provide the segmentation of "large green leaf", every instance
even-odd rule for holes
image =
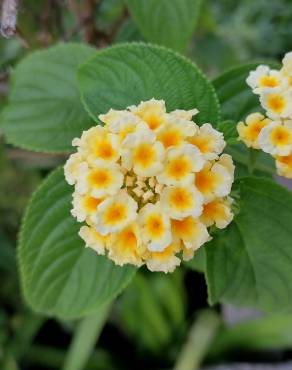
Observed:
[[[106,302],[114,298],[130,281],[136,269],[130,267],[117,267],[105,257],[96,255],[92,250],[84,248],[84,244],[78,235],[79,226],[70,214],[72,190],[65,182],[62,169],[58,169],[52,173],[33,196],[24,218],[19,247],[19,261],[22,285],[25,298],[34,310],[47,314],[65,318],[74,318],[93,312]]]
[[[219,116],[217,98],[212,86],[195,65],[185,58],[165,48],[140,43],[118,45],[98,52],[80,67],[78,75],[81,92],[87,110],[96,121],[99,113],[104,113],[111,108],[120,109],[153,98],[165,100],[168,110],[198,108],[200,112],[196,118],[196,122],[210,122],[216,125]]]
[[[207,277],[210,303],[229,302],[237,305],[256,307],[268,311],[286,311],[292,309],[292,285],[291,276],[292,254],[292,193],[270,180],[262,178],[246,178],[239,181],[240,197],[240,211],[231,225],[225,230],[219,233],[216,238],[206,246],[207,256]]]
[[[21,61],[13,72],[11,89],[8,106],[4,111],[2,117],[4,132],[8,142],[26,149],[48,152],[58,152],[70,150],[72,138],[79,136],[82,131],[90,127],[91,122],[82,105],[76,83],[76,70],[78,65],[94,53],[94,49],[80,44],[61,44],[45,50],[32,53]]]
[[[251,112],[261,111],[261,108],[258,96],[253,94],[252,89],[247,85],[246,80],[250,71],[254,70],[258,65],[263,63],[251,63],[238,66],[224,73],[214,80],[213,84],[216,90],[221,105],[222,117],[225,120],[232,120],[237,122],[245,118]],[[277,67],[277,65],[269,63],[264,63],[273,67]]]
[[[147,41],[166,46],[181,52],[185,50],[194,30],[197,20],[201,2],[201,0],[125,0],[132,16],[140,31]]]

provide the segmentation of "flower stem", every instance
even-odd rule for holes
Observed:
[[[221,322],[219,316],[214,311],[206,310],[201,312],[194,323],[190,329],[189,336],[187,341],[184,345],[178,357],[177,361],[175,365],[174,370],[195,370],[199,368],[201,364],[203,359],[208,351],[210,344],[214,337]]]
[[[77,327],[69,349],[64,362],[63,370],[80,370],[84,369],[93,350],[99,336],[106,321],[109,311],[110,305],[106,304],[93,314],[82,319]]]

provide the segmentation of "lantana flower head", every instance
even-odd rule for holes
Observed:
[[[274,157],[276,162],[276,168],[279,175],[292,178],[292,76],[292,52],[288,52],[284,57],[282,61],[282,66],[280,70],[271,69],[269,66],[263,65],[258,66],[255,71],[251,71],[246,81],[248,85],[252,88],[254,93],[258,95],[260,104],[265,112],[264,114],[257,112],[247,116],[245,122],[238,122],[237,129],[240,140],[244,142],[246,146],[255,149],[260,149]]]
[[[70,156],[65,166],[65,176],[68,183],[74,186],[71,214],[82,224],[79,234],[86,246],[91,248],[99,254],[105,254],[118,265],[131,264],[138,267],[145,265],[152,271],[172,272],[183,260],[190,260],[197,250],[211,238],[209,227],[225,228],[232,220],[233,216],[231,208],[232,200],[229,196],[234,177],[234,166],[230,156],[222,153],[225,146],[223,135],[207,123],[199,127],[192,121],[192,117],[199,112],[195,109],[166,112],[165,101],[152,99],[135,106],[131,106],[124,110],[112,110],[98,117],[104,126],[97,126],[83,132],[80,138],[75,138],[72,144],[78,151]]]

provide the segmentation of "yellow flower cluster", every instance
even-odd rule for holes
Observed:
[[[65,165],[65,176],[68,183],[75,186],[72,214],[80,222],[85,223],[81,228],[79,234],[88,247],[92,248],[99,254],[105,254],[119,266],[128,263],[138,266],[145,264],[152,271],[172,272],[180,263],[181,259],[188,260],[192,258],[196,250],[211,238],[207,229],[212,225],[222,229],[230,223],[233,217],[231,206],[232,199],[228,196],[234,179],[234,169],[232,158],[226,154],[221,154],[225,146],[223,135],[207,123],[199,127],[191,120],[198,110],[176,110],[167,114],[164,100],[152,99],[121,111],[113,110],[98,117],[104,125],[90,128],[72,142],[73,146],[77,147],[77,152],[71,155]]]
[[[239,137],[248,147],[255,149],[260,149],[269,154],[275,158],[277,171],[279,175],[292,179],[292,52],[288,52],[284,57],[282,63],[282,68],[279,70],[275,70],[263,65],[258,66],[256,70],[251,71],[246,81],[249,86],[253,89],[254,94],[258,95],[261,105],[265,111],[266,116],[260,113],[252,113],[247,117],[245,122],[239,122],[237,126]]]

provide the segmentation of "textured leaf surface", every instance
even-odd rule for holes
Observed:
[[[110,108],[123,109],[128,106],[153,98],[166,100],[167,110],[198,108],[200,112],[196,117],[196,122],[210,122],[216,125],[219,116],[217,99],[212,86],[196,66],[185,58],[165,48],[139,43],[131,43],[112,47],[99,52],[82,65],[79,70],[79,83],[85,107],[96,121],[98,114],[107,112]]]
[[[70,214],[72,190],[65,182],[62,169],[58,169],[52,173],[34,195],[25,215],[19,246],[19,258],[21,278],[24,295],[27,301],[36,311],[64,318],[71,318],[78,317],[98,309],[101,305],[115,297],[129,282],[136,270],[130,267],[117,267],[105,257],[96,255],[92,250],[84,248],[84,244],[77,234],[80,226]]]
[[[32,53],[18,64],[12,76],[12,84],[8,107],[4,110],[2,119],[4,132],[8,141],[13,144],[24,148],[38,151],[51,152],[70,151],[72,138],[79,136],[82,131],[91,126],[91,121],[82,105],[76,83],[76,70],[78,65],[94,53],[94,49],[80,44],[61,44],[45,50]]]
[[[250,306],[269,311],[279,311],[292,310],[292,287],[291,276],[292,254],[292,193],[271,181],[260,178],[247,178],[240,180],[240,212],[231,225],[225,230],[218,234],[215,240],[206,246],[207,256],[207,276],[210,302],[227,302],[242,306]]]
[[[192,35],[197,21],[201,0],[126,0],[130,12],[140,31],[147,41],[166,46],[174,49],[178,51],[184,51]]]
[[[222,119],[227,120],[232,120],[236,122],[245,118],[250,113],[262,110],[257,96],[253,94],[251,88],[246,83],[246,79],[250,71],[254,70],[260,64],[267,64],[273,67],[277,68],[277,65],[269,63],[251,63],[249,64],[241,65],[230,70],[224,73],[213,81],[213,84],[216,90],[221,107]]]

